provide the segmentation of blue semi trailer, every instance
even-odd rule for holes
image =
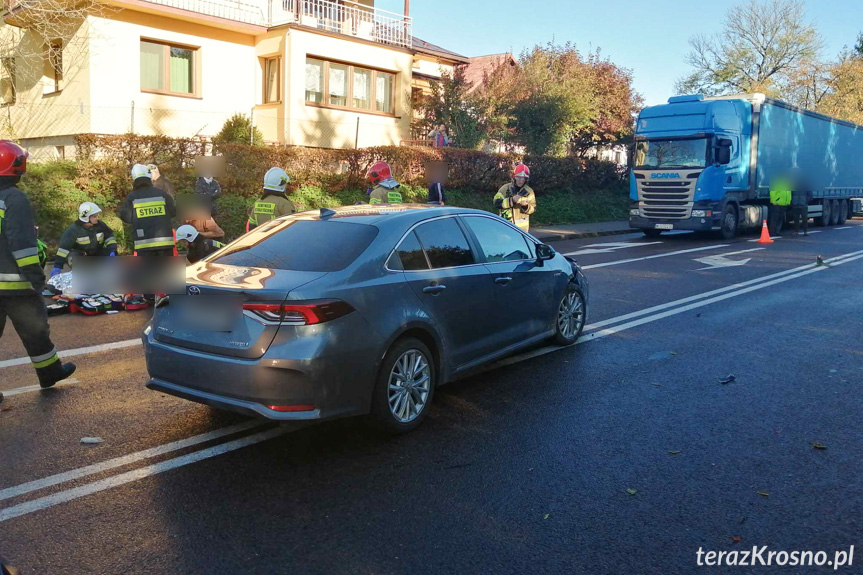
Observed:
[[[638,116],[630,181],[630,227],[643,230],[647,236],[657,236],[666,230],[712,231],[727,239],[734,237],[740,229],[759,227],[767,217],[770,178],[790,171],[799,175],[812,195],[808,213],[818,226],[836,225],[855,215],[863,215],[863,127],[809,111],[757,94],[724,97],[684,96],[670,98],[668,104],[644,108]]]

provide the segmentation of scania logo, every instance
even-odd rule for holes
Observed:
[[[192,285],[194,286],[189,286],[187,289],[189,295],[200,295],[201,291],[199,287]]]
[[[651,179],[680,179],[681,177],[679,173],[651,173]]]

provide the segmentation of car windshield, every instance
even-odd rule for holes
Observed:
[[[637,141],[635,156],[635,166],[642,168],[691,168],[702,167],[706,166],[707,141],[704,137],[699,139],[653,140]]]
[[[370,225],[335,221],[299,220],[266,226],[242,238],[215,256],[210,262],[235,266],[257,267],[286,270],[325,272],[342,270],[349,265],[367,248],[377,235],[379,229]]]

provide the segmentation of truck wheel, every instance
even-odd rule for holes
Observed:
[[[722,214],[720,235],[723,240],[731,240],[736,236],[738,228],[738,216],[736,208],[732,203],[725,206]]]
[[[840,214],[840,206],[838,200],[831,200],[831,214],[830,225],[833,226],[837,225],[839,220]]]
[[[662,234],[663,230],[651,229],[645,229],[643,230],[642,230],[644,235],[649,238],[656,238],[660,236]]]
[[[848,200],[840,200],[840,205],[838,225],[843,225],[847,221],[849,213]]]
[[[382,363],[372,397],[371,414],[374,423],[385,431],[395,434],[405,433],[416,428],[427,415],[435,390],[437,375],[432,356],[427,346],[416,338],[405,338],[396,342],[386,354]]]
[[[825,227],[830,225],[831,215],[831,201],[824,199],[826,200],[822,200],[822,215],[815,218],[815,224],[818,226]]]

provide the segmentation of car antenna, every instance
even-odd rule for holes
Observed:
[[[320,208],[320,219],[329,218],[335,215],[337,213],[333,210],[328,208],[321,207],[323,208]]]

